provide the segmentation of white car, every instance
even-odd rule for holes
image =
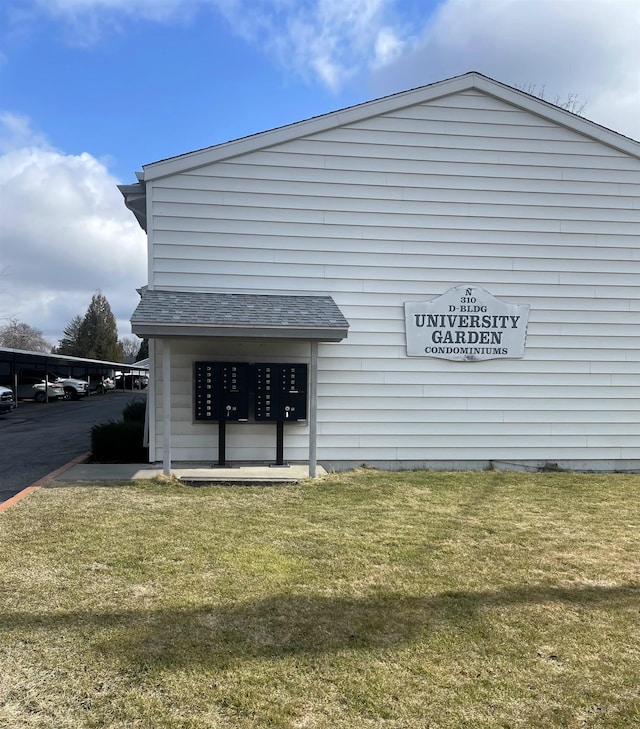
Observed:
[[[102,394],[110,390],[115,390],[115,383],[113,379],[109,377],[104,377],[100,382],[97,387],[97,391]]]
[[[17,395],[19,399],[34,397],[34,387],[44,395],[44,380],[48,380],[49,384],[55,383],[63,388],[63,396],[65,399],[74,400],[89,394],[89,387],[88,382],[71,377],[62,376],[55,372],[51,371],[46,372],[42,369],[35,367],[32,369],[25,367],[19,371],[18,382]],[[57,388],[54,388],[55,394],[49,393],[49,397],[59,397]]]
[[[32,388],[34,392],[33,397],[36,402],[40,403],[44,402],[48,399],[50,401],[54,399],[61,399],[65,398],[65,391],[63,385],[58,382],[48,382],[47,391],[45,395],[45,382],[33,384]]]
[[[62,385],[64,392],[64,397],[69,400],[73,400],[89,395],[89,386],[88,382],[74,378],[69,378],[59,377],[56,381],[56,383]]]
[[[16,400],[14,396],[13,390],[9,388],[4,386],[0,386],[0,415],[8,413],[16,407]]]

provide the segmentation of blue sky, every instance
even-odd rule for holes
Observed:
[[[636,0],[4,0],[0,8],[0,325],[12,318],[38,328],[55,345],[73,316],[84,313],[94,292],[101,290],[112,305],[121,336],[131,336],[129,318],[137,302],[136,288],[146,283],[145,237],[123,204],[115,185],[132,181],[143,164],[265,130],[473,70],[518,87],[542,90],[551,102],[574,93],[585,106],[583,116],[640,140],[640,3]]]

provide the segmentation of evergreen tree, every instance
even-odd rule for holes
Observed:
[[[148,339],[143,339],[140,345],[140,347],[136,356],[135,361],[138,362],[149,357]]]
[[[79,356],[87,358],[119,362],[124,361],[124,353],[122,343],[118,341],[118,336],[115,318],[107,299],[102,293],[99,292],[93,295],[91,302],[77,332],[77,340]]]
[[[63,331],[64,337],[59,341],[59,345],[55,352],[59,354],[74,356],[83,356],[79,348],[79,333],[83,319],[80,315],[76,315]]]

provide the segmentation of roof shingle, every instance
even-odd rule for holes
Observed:
[[[141,295],[141,300],[131,318],[132,328],[138,336],[165,336],[169,334],[205,336],[227,336],[258,337],[273,336],[338,341],[346,336],[349,324],[331,296],[274,295],[183,291],[152,289],[144,289]]]

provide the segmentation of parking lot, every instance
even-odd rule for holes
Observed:
[[[101,396],[96,395],[73,401],[62,400],[45,403],[38,403],[31,401],[20,401],[16,409],[5,415],[0,415],[0,502],[4,501],[23,489],[80,455],[89,451],[92,426],[112,420],[119,420],[126,405],[133,400],[146,400],[146,391],[127,392],[113,391]]]

